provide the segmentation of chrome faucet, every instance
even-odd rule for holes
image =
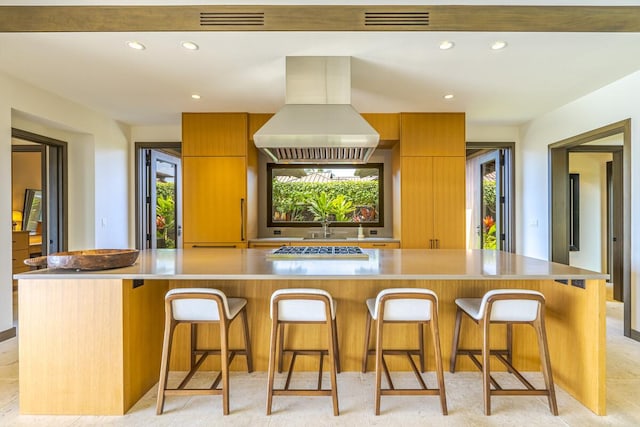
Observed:
[[[330,237],[331,233],[330,228],[329,230],[330,222],[327,217],[322,221],[323,231],[323,235],[325,239],[329,237]]]

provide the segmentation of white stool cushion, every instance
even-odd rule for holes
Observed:
[[[278,320],[283,321],[318,321],[316,322],[326,321],[325,303],[321,300],[305,299],[303,295],[298,298],[278,301]],[[280,295],[293,294],[322,295],[327,297],[330,303],[330,310],[332,319],[335,319],[336,304],[329,293],[323,290],[318,289],[300,288],[293,288],[289,289],[283,289],[277,290],[271,295],[270,313],[270,317],[273,318],[273,309],[274,299]]]
[[[172,300],[173,319],[181,321],[220,321],[220,316],[218,310],[218,306],[215,300],[200,298],[186,298]],[[215,289],[201,288],[179,288],[170,290],[164,298],[182,294],[194,293],[206,295],[218,295],[222,300],[225,313],[227,319],[233,319],[242,309],[247,303],[246,299],[240,298],[227,298],[225,294],[219,290]]]
[[[538,315],[538,308],[539,302],[534,300],[519,299],[516,298],[507,300],[500,300],[493,303],[490,318],[491,321],[532,321],[536,319]],[[535,295],[545,298],[540,292],[528,290],[512,289],[502,289],[486,292],[482,299],[478,298],[460,298],[455,300],[456,305],[473,318],[477,320],[482,320],[484,313],[486,304],[488,299],[493,296],[503,294],[512,294]]]
[[[430,300],[415,298],[401,298],[397,299],[386,300],[384,310],[384,321],[427,321],[431,320],[432,304]],[[381,300],[384,296],[402,293],[412,293],[418,295],[431,295],[437,300],[436,294],[432,291],[427,289],[411,288],[391,288],[380,291],[376,298],[368,299],[366,302],[369,312],[373,319],[377,320],[380,307]]]

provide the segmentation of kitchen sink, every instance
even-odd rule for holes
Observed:
[[[303,240],[323,240],[327,241],[334,240],[345,240],[348,238],[346,237],[326,237],[328,238],[322,237],[303,237]]]

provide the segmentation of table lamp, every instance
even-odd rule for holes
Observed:
[[[12,213],[12,230],[17,231],[18,231],[22,229],[22,222],[23,216],[21,211],[13,210]]]

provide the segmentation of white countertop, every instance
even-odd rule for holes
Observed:
[[[372,249],[362,249],[369,255],[369,259],[266,259],[273,249],[190,249],[180,250],[161,249],[141,251],[138,259],[134,265],[118,269],[95,271],[54,270],[46,269],[15,275],[19,279],[99,279],[103,278],[138,279],[245,280],[310,280],[314,279],[387,280],[504,280],[579,279],[604,280],[608,275],[587,270],[499,251],[487,250]]]

